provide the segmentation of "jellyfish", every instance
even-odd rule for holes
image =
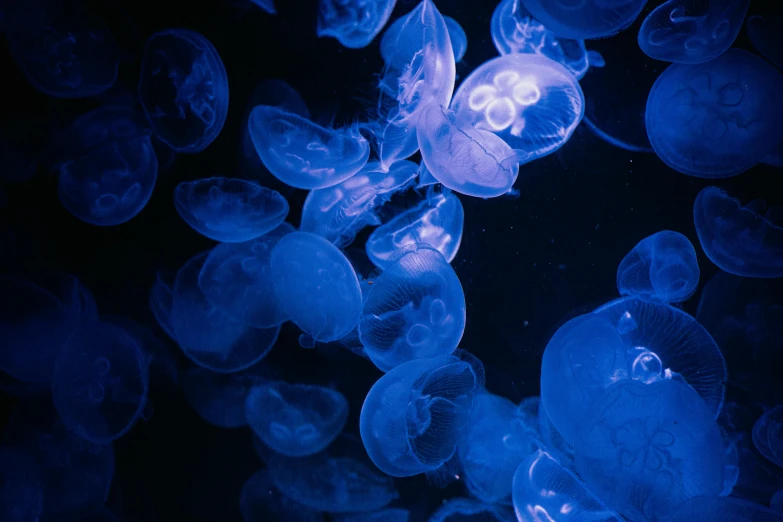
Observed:
[[[323,515],[281,494],[273,485],[267,469],[262,469],[251,476],[243,485],[240,496],[239,506],[244,522],[265,522],[271,520],[284,520],[290,522],[323,522]]]
[[[283,455],[291,457],[302,457],[318,453],[331,443],[341,432],[346,422],[348,413],[348,402],[342,394],[335,390],[320,386],[301,384],[289,384],[279,380],[254,387],[247,396],[245,407],[245,414],[248,423],[258,437],[273,450]]]
[[[372,0],[368,1],[354,0],[320,0],[317,33],[319,37],[327,36],[335,38],[345,47],[355,49],[366,47],[380,32],[388,20],[396,4],[396,0]]]
[[[199,153],[213,142],[223,128],[228,110],[229,89],[226,71],[219,54],[210,41],[201,34],[187,29],[173,28],[153,34],[148,40],[145,47],[138,87],[139,100],[157,137],[175,151],[185,153]]]
[[[760,453],[769,460],[779,466],[783,468],[783,406],[778,406],[764,413],[756,422],[753,427],[752,436],[754,444]]]
[[[770,501],[770,509],[774,512],[783,515],[783,490],[778,490],[772,497]]]
[[[328,188],[312,190],[308,195],[302,208],[301,231],[314,233],[325,238],[340,248],[344,248],[352,243],[357,232],[369,225],[380,225],[380,220],[374,210],[389,200],[395,193],[403,191],[413,183],[418,173],[418,164],[403,160],[391,165],[388,170],[381,168],[379,162],[369,162],[359,173],[337,185]]]
[[[176,340],[176,336],[171,325],[170,318],[173,302],[173,292],[170,284],[166,282],[160,272],[156,272],[156,278],[151,287],[148,298],[148,303],[150,310],[158,325],[170,339]]]
[[[475,499],[456,497],[446,501],[428,518],[428,522],[457,522],[463,520],[475,520],[485,522],[516,522],[514,512],[507,506],[500,504],[487,504]]]
[[[106,22],[86,8],[80,0],[8,0],[4,8],[5,34],[13,57],[28,80],[36,89],[50,96],[61,98],[85,98],[105,92],[116,83],[120,58],[120,51]]]
[[[545,450],[537,450],[529,455],[518,467],[513,476],[513,505],[519,522],[534,522],[543,521],[560,522],[588,520],[592,521],[619,522],[623,519],[604,505],[584,484],[573,472],[563,466]]]
[[[783,276],[783,214],[780,207],[767,206],[763,200],[753,200],[743,206],[739,200],[732,197],[724,191],[715,187],[705,187],[696,198],[694,205],[694,220],[697,233],[702,248],[709,259],[724,271],[746,277],[773,278]]]
[[[720,431],[704,401],[687,384],[672,380],[646,384],[633,380],[620,380],[606,389],[592,407],[592,415],[581,428],[575,446],[576,470],[588,488],[611,508],[632,520],[661,520],[689,499],[700,495],[717,496],[723,487],[724,449]]]
[[[254,4],[269,14],[273,15],[277,14],[275,5],[274,0],[249,0]],[[247,519],[246,522],[250,522]]]
[[[40,474],[33,456],[18,447],[0,446],[0,517],[4,520],[13,521],[39,520],[43,509],[43,487]]]
[[[333,514],[331,518],[334,522],[408,522],[410,515],[409,510],[401,508],[385,508],[377,511],[354,514]]]
[[[783,106],[778,101],[779,93],[783,91],[783,75],[764,60],[744,50],[730,49],[719,57],[705,63],[693,65],[672,64],[660,75],[651,89],[647,102],[646,125],[648,136],[655,152],[668,166],[682,173],[702,178],[723,178],[741,173],[758,163],[774,150],[783,137]]]
[[[537,414],[537,427],[540,441],[550,456],[559,462],[559,464],[568,469],[573,469],[574,455],[573,446],[565,441],[563,437],[557,430],[552,423],[543,405],[539,402]]]
[[[779,69],[783,69],[783,32],[780,31],[783,26],[783,15],[773,15],[771,16],[754,16],[748,17],[746,24],[748,37],[753,45],[760,53],[764,57]]]
[[[228,374],[218,373],[199,367],[192,367],[182,372],[181,377],[183,395],[190,406],[205,421],[220,428],[239,428],[247,425],[245,414],[245,401],[251,389],[266,382],[271,374],[267,367],[262,365],[258,365],[241,372]]]
[[[696,291],[700,273],[695,250],[689,240],[683,235],[677,232],[664,230],[647,237],[638,243],[634,247],[623,259],[618,267],[617,278],[617,287],[620,295],[630,295],[655,302],[668,303],[685,301]]]
[[[452,268],[438,251],[429,247],[417,246],[410,249],[398,260],[386,268],[375,280],[364,300],[361,318],[358,325],[359,336],[367,354],[376,366],[383,371],[388,371],[402,363],[415,359],[435,357],[452,353],[457,347],[464,331],[466,321],[464,292],[457,276]]]
[[[525,8],[537,19],[556,34],[563,37],[574,39],[586,39],[601,38],[613,35],[629,27],[641,12],[648,0],[584,0],[576,2],[572,0],[521,0]]]
[[[459,86],[450,108],[459,115],[464,114],[472,120],[475,129],[496,134],[517,152],[521,164],[552,153],[566,143],[581,120],[584,112],[584,96],[577,80],[568,69],[545,56],[513,53],[487,61],[478,68]]]
[[[468,44],[467,36],[462,26],[454,18],[447,16],[442,16],[447,27],[451,43],[455,61],[455,63],[459,63],[463,58],[466,53]]]
[[[708,520],[712,522],[742,522],[746,521],[761,522],[783,522],[783,515],[759,504],[738,498],[722,497],[697,496],[689,499],[666,518],[666,522],[688,522],[696,520]]]
[[[279,226],[288,214],[289,207],[287,201],[277,192],[263,187],[255,181],[217,177],[213,177],[190,182],[183,182],[177,185],[174,195],[174,201],[176,209],[185,222],[202,235],[217,241],[233,243],[249,241],[263,235]]]
[[[297,114],[291,113],[278,107],[259,105],[251,111],[248,122],[249,133],[258,155],[265,166],[274,176],[284,183],[297,188],[310,189],[326,188],[337,184],[353,176],[365,166],[369,157],[369,144],[360,134],[356,126],[344,129],[327,129]]]
[[[392,369],[378,380],[369,391],[362,407],[360,418],[361,437],[370,459],[382,472],[395,477],[405,477],[433,471],[445,463],[455,454],[460,432],[468,421],[478,383],[476,374],[470,364],[451,354],[427,359],[416,359],[402,364]]]
[[[731,47],[739,32],[751,0],[725,0],[718,2],[706,2],[700,10],[686,0],[668,0],[654,9],[644,20],[638,35],[639,46],[648,56],[661,61],[690,64],[704,63],[718,57]]]

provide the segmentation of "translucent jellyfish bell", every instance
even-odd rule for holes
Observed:
[[[268,380],[266,367],[257,365],[252,368],[239,373],[225,374],[217,373],[201,367],[193,367],[182,372],[181,377],[183,394],[187,402],[200,417],[210,424],[222,428],[236,428],[246,426],[247,422],[245,414],[245,401],[251,389],[262,384]]]
[[[647,0],[565,0],[521,0],[525,7],[539,20],[547,27],[555,33],[566,38],[579,39],[601,38],[613,35],[628,27],[636,18],[645,6]]]
[[[447,26],[455,61],[455,63],[459,63],[463,58],[467,50],[468,41],[467,36],[464,30],[457,20],[448,16],[444,16],[443,19]]]
[[[245,522],[263,522],[269,520],[284,520],[290,522],[323,522],[323,514],[311,509],[283,495],[274,487],[267,469],[262,469],[251,476],[244,484],[240,495],[239,508]]]
[[[475,129],[494,133],[505,141],[511,148],[516,150],[522,163],[550,154],[566,143],[583,117],[584,96],[578,82],[569,70],[549,58],[533,54],[510,54],[487,61],[473,72],[461,85],[454,96],[451,109],[459,115],[466,114],[472,121]]]
[[[670,167],[685,174],[706,178],[723,178],[742,173],[769,155],[783,138],[783,106],[778,101],[779,93],[783,91],[783,75],[764,60],[744,50],[730,49],[719,57],[705,63],[694,65],[671,64],[659,77],[651,89],[647,102],[646,126],[649,139],[657,155]]]
[[[382,29],[388,20],[396,4],[396,0],[373,0],[369,2],[358,0],[320,0],[317,33],[319,37],[328,36],[335,38],[345,47],[355,49],[366,47]]]
[[[753,428],[752,435],[754,444],[760,453],[770,461],[783,468],[783,406],[777,406],[764,413],[756,422]]]

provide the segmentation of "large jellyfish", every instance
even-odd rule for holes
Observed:
[[[774,150],[783,137],[783,104],[778,103],[779,93],[783,91],[783,75],[772,66],[757,56],[741,49],[731,49],[709,62],[693,65],[673,64],[662,73],[651,89],[647,102],[646,125],[650,142],[657,155],[670,167],[685,174],[706,178],[723,178],[741,173],[760,162]]]
[[[764,413],[756,422],[753,428],[752,435],[754,444],[760,453],[769,460],[783,468],[783,406],[777,406]]]
[[[388,20],[396,4],[396,0],[320,0],[317,30],[318,36],[328,36],[336,38],[344,47],[356,49],[366,47],[382,29]]]
[[[783,15],[778,14],[770,16],[752,16],[748,18],[746,24],[748,37],[755,48],[768,60],[780,69],[783,69]]]
[[[602,38],[613,35],[627,28],[638,16],[648,0],[583,0],[575,2],[571,0],[521,0],[525,7],[548,28],[556,34],[567,38],[576,39]]]
[[[245,522],[265,522],[271,520],[284,520],[288,522],[323,522],[323,514],[311,509],[295,501],[280,493],[273,485],[267,469],[262,469],[251,476],[243,485],[240,496],[239,509]]]

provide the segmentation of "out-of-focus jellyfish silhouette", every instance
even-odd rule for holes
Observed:
[[[237,428],[247,425],[245,413],[245,403],[247,395],[254,386],[258,386],[267,381],[266,367],[256,365],[252,368],[239,373],[221,374],[199,367],[190,368],[182,372],[181,377],[183,395],[189,404],[202,419],[215,426],[222,428]]]
[[[562,435],[559,433],[552,423],[542,403],[539,402],[538,409],[537,425],[540,441],[546,449],[548,453],[564,467],[573,469],[573,463],[574,457],[573,450],[573,446],[566,442]]]
[[[280,381],[273,381],[254,387],[247,396],[245,410],[247,422],[259,438],[275,452],[291,457],[301,457],[315,454],[322,450],[336,438],[344,427],[348,413],[348,402],[340,392],[321,386],[301,384],[290,384]]]
[[[451,354],[430,359],[417,359],[397,366],[380,378],[369,391],[362,407],[360,418],[361,437],[368,454],[375,465],[386,474],[397,477],[411,476],[435,470],[449,460],[455,453],[460,431],[467,423],[478,383],[473,367],[468,363]]]
[[[586,0],[575,2],[571,0],[521,0],[530,13],[556,34],[567,38],[576,39],[602,38],[613,35],[627,28],[638,17],[648,0]]]
[[[313,233],[323,237],[333,243],[339,248],[344,248],[352,243],[357,232],[369,225],[379,225],[381,221],[373,210],[384,204],[397,192],[404,190],[413,183],[418,173],[418,164],[404,160],[393,164],[387,169],[382,168],[378,162],[370,162],[354,176],[334,186],[311,191],[304,202],[300,227],[300,231]]]
[[[106,23],[84,6],[80,0],[8,0],[4,5],[5,33],[12,55],[22,71],[33,86],[47,95],[60,98],[80,98],[93,96],[109,89],[116,82],[120,57],[119,49]]]
[[[146,42],[138,87],[139,99],[154,131],[158,138],[176,151],[184,153],[199,153],[214,141],[222,129],[228,112],[229,92],[226,70],[218,52],[207,38],[191,29],[172,28],[153,34]]]
[[[689,499],[682,504],[680,508],[669,514],[666,519],[667,522],[689,522],[697,520],[708,520],[712,522],[741,522],[745,521],[762,522],[783,522],[783,515],[756,503],[737,498],[723,497],[698,496]]]
[[[748,18],[746,24],[748,37],[755,48],[768,60],[780,69],[783,69],[783,15],[773,15],[769,16],[752,16]]]
[[[266,522],[272,520],[283,520],[291,522],[323,522],[323,515],[319,512],[311,509],[283,495],[274,487],[267,469],[262,469],[251,476],[243,485],[240,496],[239,506],[244,522]]]
[[[655,302],[666,303],[686,301],[697,289],[700,273],[695,250],[689,240],[683,235],[677,232],[665,230],[644,238],[625,256],[618,267],[617,278],[617,287],[620,295],[628,295]]]
[[[766,203],[759,199],[750,202],[743,206],[739,200],[715,187],[705,187],[696,198],[694,205],[694,220],[697,233],[702,248],[709,259],[724,271],[746,277],[773,278],[783,276],[783,227],[781,223],[783,211],[780,207],[766,207]]]
[[[717,496],[723,489],[724,450],[720,432],[711,412],[692,388],[682,382],[664,381],[647,385],[634,380],[621,380],[605,390],[591,408],[592,415],[580,429],[575,446],[576,470],[591,491],[611,508],[634,521],[663,519],[688,499],[699,495]]]
[[[487,61],[471,73],[461,85],[454,96],[451,107],[458,115],[465,114],[473,121],[475,129],[495,133],[517,152],[522,164],[553,152],[566,143],[581,120],[584,109],[584,96],[577,80],[570,71],[560,64],[546,57],[535,54],[525,54],[513,53]]]
[[[511,484],[515,472],[520,463],[537,447],[535,425],[529,426],[518,414],[516,405],[505,398],[488,393],[480,393],[475,395],[468,423],[461,431],[458,446],[458,454],[466,486],[473,496],[484,502],[491,504],[508,501],[512,493]]]
[[[408,522],[410,514],[407,509],[399,508],[386,508],[377,511],[354,514],[333,514],[330,518],[335,522]]]
[[[158,325],[171,340],[177,340],[171,322],[171,314],[173,303],[173,291],[170,284],[166,282],[160,272],[157,272],[155,280],[150,289],[148,300],[150,310]]]
[[[382,29],[388,20],[396,4],[396,0],[320,0],[317,33],[319,37],[327,36],[335,38],[345,47],[355,49],[366,47]]]
[[[362,295],[357,276],[350,262],[333,244],[317,235],[305,232],[294,232],[281,238],[271,253],[271,272],[277,298],[283,309],[293,322],[316,340],[324,342],[334,341],[346,336],[355,328],[361,315]]]
[[[691,64],[703,63],[718,57],[732,45],[739,32],[751,0],[728,0],[698,3],[687,0],[668,0],[654,9],[645,19],[641,26],[638,36],[639,47],[649,56],[660,61]]]
[[[463,28],[454,18],[447,16],[442,16],[447,27],[451,43],[455,61],[455,63],[459,63],[463,58],[467,50],[468,42],[467,36]]]
[[[260,8],[268,13],[273,15],[277,14],[276,8],[273,0],[249,0],[254,4]],[[246,522],[250,522],[247,519]]]
[[[741,49],[731,49],[717,58],[705,63],[693,65],[673,64],[662,73],[651,89],[647,102],[646,123],[648,136],[655,152],[668,166],[682,173],[703,178],[724,178],[744,172],[773,151],[783,138],[783,105],[777,102],[779,93],[783,91],[783,75],[772,66],[757,56]]]
[[[415,359],[428,358],[451,354],[457,347],[464,331],[466,320],[464,291],[455,272],[438,251],[429,247],[416,245],[384,270],[374,281],[364,299],[361,319],[358,324],[359,336],[367,354],[376,366],[383,371],[388,371],[402,363]]]
[[[425,245],[437,249],[449,263],[454,260],[460,245],[464,222],[464,210],[458,197],[449,191],[438,193],[428,190],[426,198],[417,205],[399,214],[389,221],[374,230],[366,242],[366,251],[369,258],[377,267],[384,269],[400,258],[404,253],[418,245]]]
[[[513,505],[519,522],[536,522],[540,521],[559,522],[588,520],[605,522],[614,521],[619,522],[623,519],[604,505],[584,484],[576,475],[562,465],[546,451],[540,449],[530,454],[518,467],[513,476]]]
[[[259,105],[251,111],[248,122],[249,133],[257,153],[268,170],[281,181],[296,188],[309,189],[326,188],[337,184],[353,176],[365,166],[369,157],[369,145],[355,126],[344,129],[327,129],[299,115],[274,106]]]
[[[220,242],[242,242],[251,240],[265,234],[280,225],[288,214],[289,206],[286,200],[276,191],[268,189],[253,181],[220,177],[214,177],[178,184],[174,193],[174,201],[176,209],[185,222],[202,235]]]
[[[769,460],[783,468],[783,406],[777,406],[764,413],[756,422],[753,428],[752,435],[754,444],[760,453]]]
[[[41,477],[33,456],[18,448],[5,446],[0,446],[0,518],[12,522],[34,521],[39,520],[43,509],[43,502]]]
[[[507,506],[500,504],[487,504],[472,498],[464,498],[456,497],[444,502],[430,517],[427,522],[456,522],[464,520],[475,520],[485,522],[515,522],[514,512]]]
[[[783,515],[783,490],[778,490],[772,497],[770,501],[770,509],[776,513]]]

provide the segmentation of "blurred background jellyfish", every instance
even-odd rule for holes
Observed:
[[[783,138],[783,105],[777,103],[778,95],[783,89],[783,75],[767,62],[749,52],[738,49],[731,49],[717,58],[697,65],[672,64],[663,72],[653,86],[647,102],[646,127],[650,142],[657,155],[670,167],[682,173],[703,178],[723,178],[742,173],[771,153]]]
[[[584,97],[578,82],[568,69],[545,56],[513,53],[487,61],[471,73],[455,93],[451,108],[458,115],[465,113],[472,122],[475,129],[494,133],[518,152],[521,164],[554,152],[568,141],[583,115]]]
[[[447,27],[451,43],[455,61],[455,63],[459,63],[463,58],[467,51],[468,41],[466,33],[458,21],[451,17],[447,16],[442,16]]]
[[[283,520],[291,522],[323,522],[323,514],[311,509],[281,494],[273,485],[267,469],[262,469],[251,476],[243,485],[240,496],[239,507],[244,522],[263,522],[271,520]]]
[[[275,5],[274,0],[249,0],[254,4],[269,14],[275,15],[277,13]]]
[[[245,405],[246,399],[251,389],[262,384],[267,381],[269,372],[265,366],[257,365],[242,372],[228,374],[218,373],[199,367],[189,368],[181,373],[182,391],[187,402],[202,419],[215,426],[222,428],[239,428],[247,425],[245,413]]]
[[[770,461],[783,468],[783,405],[771,409],[759,418],[754,425],[752,435],[754,444],[760,453]]]
[[[676,522],[686,522],[696,520],[708,520],[718,522],[748,521],[761,522],[780,522],[783,518],[781,514],[756,503],[732,497],[697,496],[688,499],[677,509],[666,518],[667,521]]]
[[[172,28],[153,34],[147,41],[142,62],[138,89],[139,99],[157,137],[175,151],[185,153],[198,153],[211,144],[222,130],[228,112],[229,94],[227,75],[222,59],[210,41],[201,34],[188,29]]]
[[[317,33],[319,37],[327,36],[335,38],[345,47],[355,49],[366,47],[379,34],[391,15],[397,0],[372,0],[368,1],[356,0],[320,0]]]
[[[43,501],[41,477],[33,456],[18,448],[7,446],[0,446],[0,516],[4,520],[14,521],[39,520],[43,509]]]
[[[537,19],[556,34],[563,37],[574,39],[586,39],[607,37],[615,34],[627,28],[641,12],[648,0],[616,0],[612,1],[596,0],[583,0],[575,3],[571,0],[521,0],[524,6]]]
[[[750,40],[754,47],[769,61],[779,69],[783,69],[783,15],[758,16],[752,16],[747,19],[746,23],[747,33]]]
[[[731,47],[739,32],[751,0],[729,0],[698,3],[687,0],[668,0],[654,9],[645,19],[638,34],[639,47],[649,56],[660,61],[692,64],[703,63],[718,57]]]
[[[176,209],[185,222],[202,235],[221,242],[242,242],[251,240],[267,233],[280,225],[287,216],[289,208],[287,201],[277,192],[266,188],[254,181],[219,177],[215,177],[188,182],[183,182],[177,185],[174,194],[174,201]]]
[[[620,295],[628,295],[656,302],[667,303],[685,301],[695,292],[698,285],[700,273],[695,250],[689,240],[681,233],[665,230],[644,238],[625,256],[618,267],[617,278],[617,287]]]
[[[514,512],[507,506],[500,504],[488,504],[472,498],[455,497],[444,502],[429,518],[427,522],[458,522],[464,520],[475,520],[483,522],[515,522]]]
[[[369,512],[350,514],[332,514],[331,519],[335,522],[408,522],[410,514],[407,509],[391,507]]]
[[[783,218],[783,210],[779,207],[767,206],[765,202],[759,199],[751,201],[743,206],[739,200],[731,196],[724,191],[715,187],[705,187],[696,198],[693,211],[696,231],[702,248],[709,259],[724,271],[746,277],[773,278],[783,276],[783,228],[780,223]]]

